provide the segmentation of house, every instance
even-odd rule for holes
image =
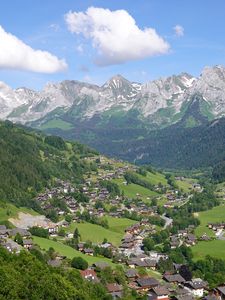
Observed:
[[[30,239],[24,239],[23,241],[23,245],[25,249],[31,249],[33,245],[33,241]]]
[[[2,246],[7,250],[12,253],[16,253],[16,254],[20,253],[20,252],[22,248],[22,247],[12,240],[8,239],[10,240],[6,240],[8,241],[2,244]]]
[[[184,288],[180,288],[176,289],[174,297],[177,300],[194,300],[194,298],[192,294],[191,295],[190,291]]]
[[[150,290],[150,291],[147,296],[148,296],[147,300],[169,300],[169,293],[168,289],[164,286],[159,286],[155,287],[151,289]]]
[[[185,279],[179,274],[174,274],[172,275],[164,275],[163,278],[164,280],[170,283],[184,283],[185,281]]]
[[[101,261],[103,262],[97,262],[93,264],[94,267],[102,270],[110,266],[109,265],[107,262]]]
[[[128,280],[134,280],[138,278],[139,277],[138,272],[137,270],[133,269],[128,269],[125,274]]]
[[[81,273],[82,278],[87,280],[92,281],[98,282],[100,280],[97,277],[97,275],[95,271],[91,269],[87,269],[85,270],[80,270],[80,275]]]
[[[194,246],[196,244],[197,238],[196,239],[195,235],[191,234],[188,234],[186,238],[185,242],[187,246]]]
[[[140,278],[136,280],[136,281],[138,285],[138,290],[142,292],[146,292],[150,290],[150,289],[159,285],[159,283],[156,279],[149,277],[143,277],[145,278]]]
[[[9,232],[10,230],[5,227],[7,226],[3,225],[0,225],[0,239],[3,239],[8,237],[9,236]]]
[[[225,284],[224,286],[220,286],[214,289],[214,295],[219,296],[219,298],[224,300],[225,298]]]
[[[88,255],[91,256],[93,256],[94,252],[94,250],[90,248],[84,248],[83,252]]]
[[[190,281],[185,283],[185,285],[194,297],[203,297],[205,289],[206,288],[208,283],[199,278],[195,279],[193,279]]]
[[[86,244],[82,243],[78,243],[78,250],[82,252],[84,249],[84,245]]]
[[[116,283],[110,283],[106,285],[106,287],[108,291],[114,299],[117,298],[121,298],[123,293],[123,289],[122,285],[120,285]]]
[[[146,259],[145,261],[146,265],[146,267],[151,268],[153,270],[155,270],[157,265],[157,260],[150,259]]]
[[[13,228],[12,230],[11,228],[10,235],[11,236],[16,236],[17,232],[19,234],[24,238],[31,237],[31,234],[28,230],[20,228]]]

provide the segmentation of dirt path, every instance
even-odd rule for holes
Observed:
[[[15,226],[19,228],[27,229],[27,228],[35,226],[39,226],[44,227],[50,223],[50,221],[44,216],[43,215],[35,216],[32,215],[27,213],[19,212],[18,217],[16,218],[10,218],[9,221]]]

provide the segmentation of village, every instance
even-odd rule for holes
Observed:
[[[23,250],[29,250],[36,247],[35,243],[32,238],[32,229],[40,228],[45,230],[48,238],[61,242],[76,248],[81,253],[88,257],[104,257],[111,260],[114,264],[118,264],[123,266],[127,286],[141,295],[146,294],[149,299],[165,300],[172,298],[182,300],[200,298],[210,293],[207,282],[200,278],[191,278],[180,271],[186,266],[174,262],[172,270],[161,273],[161,265],[168,260],[168,254],[164,251],[158,251],[145,247],[145,241],[162,232],[167,232],[165,239],[169,245],[170,249],[177,249],[183,246],[191,247],[198,243],[198,239],[194,233],[194,226],[190,225],[174,234],[170,230],[173,224],[173,219],[166,216],[166,211],[171,207],[184,205],[190,199],[193,191],[202,191],[201,185],[195,183],[189,193],[185,193],[168,185],[157,184],[152,187],[157,194],[153,197],[149,195],[144,202],[141,193],[136,193],[136,197],[132,199],[120,192],[115,191],[115,186],[110,184],[114,180],[121,179],[124,186],[128,185],[124,177],[127,172],[137,172],[137,166],[121,164],[118,160],[113,163],[105,162],[105,157],[101,157],[97,160],[99,173],[88,174],[80,186],[74,185],[70,182],[57,179],[55,186],[38,195],[35,199],[46,214],[41,216],[33,216],[21,215],[19,219],[10,221],[17,227],[10,229],[4,225],[0,225],[0,244],[10,252],[18,253]],[[107,229],[107,217],[118,219],[129,218],[134,222],[125,229],[119,245],[114,245],[108,236],[100,243],[96,243],[89,240],[84,240],[74,225],[75,231],[71,232],[69,228],[71,224],[92,223]],[[104,259],[91,265],[85,270],[80,271],[81,276],[88,281],[99,282],[98,270],[109,268],[109,264]],[[117,283],[107,283],[106,288],[113,298],[121,298],[123,294],[123,286]],[[54,259],[47,262],[52,266],[56,267],[64,263],[65,257],[57,253]],[[223,298],[225,294],[225,287],[219,287],[212,292],[218,294]],[[224,228],[224,224],[216,225],[212,224],[208,226],[213,229]],[[161,206],[157,205],[161,198],[165,199]],[[214,299],[208,296],[204,299]]]

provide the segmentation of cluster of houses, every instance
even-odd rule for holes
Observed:
[[[138,255],[140,256],[133,259],[133,263],[129,262],[128,266],[125,270],[126,283],[129,288],[135,290],[138,294],[142,295],[146,294],[148,300],[167,300],[171,299],[178,300],[191,300],[196,299],[215,300],[224,299],[225,293],[225,288],[224,285],[213,290],[209,290],[208,283],[200,278],[190,278],[187,280],[179,274],[179,268],[183,265],[176,265],[173,273],[165,273],[161,278],[157,279],[145,274],[146,275],[141,274],[139,264],[135,261],[143,262],[141,268],[148,259],[143,255]],[[81,276],[86,280],[94,282],[99,282],[98,271],[108,267],[109,265],[105,262],[98,262],[88,269],[80,271]],[[109,294],[115,299],[122,298],[124,291],[124,286],[115,282],[105,284]],[[160,259],[166,259],[165,255],[163,254],[152,253],[156,261]],[[154,267],[146,267],[150,269]]]
[[[121,244],[119,248],[118,252],[126,257],[130,257],[132,255],[138,255],[143,253],[142,247],[143,245],[143,239],[149,235],[150,232],[152,234],[156,232],[155,227],[155,225],[150,224],[147,219],[141,219],[143,220],[139,222],[132,225],[125,230],[125,234],[121,241]]]
[[[188,247],[190,246],[194,246],[197,242],[197,237],[193,234],[194,228],[194,226],[193,225],[189,225],[188,228],[183,229],[185,230],[179,230],[177,234],[173,235],[170,236],[170,245],[171,249],[174,249],[181,246],[182,245],[184,245]]]
[[[175,206],[179,206],[183,204],[187,201],[187,197],[184,197],[186,196],[180,194],[178,190],[170,190],[165,194],[167,201],[164,205],[165,208],[173,208]]]
[[[0,225],[0,245],[11,253],[15,253],[17,254],[23,249],[31,249],[33,245],[33,242],[31,234],[28,230],[19,228],[8,229],[5,225]],[[22,239],[22,243],[20,244],[19,244],[13,239],[15,238],[18,233],[20,235]]]

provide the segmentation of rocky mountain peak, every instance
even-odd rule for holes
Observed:
[[[225,113],[225,67],[217,66],[204,68],[199,78],[196,78],[187,73],[161,78],[142,84],[131,82],[119,74],[112,77],[101,87],[93,84],[71,80],[67,80],[57,83],[48,83],[42,91],[33,91],[26,88],[12,89],[4,83],[0,81],[0,117],[4,118],[8,117],[15,121],[25,122],[37,120],[46,116],[57,108],[62,108],[66,111],[72,107],[74,115],[78,116],[83,120],[91,118],[96,114],[100,114],[113,109],[119,109],[124,111],[137,110],[141,117],[150,117],[155,120],[160,116],[159,124],[162,117],[171,118],[182,110],[183,104],[188,104],[193,95],[197,94],[201,95],[203,101],[207,102],[211,113],[217,117]]]

